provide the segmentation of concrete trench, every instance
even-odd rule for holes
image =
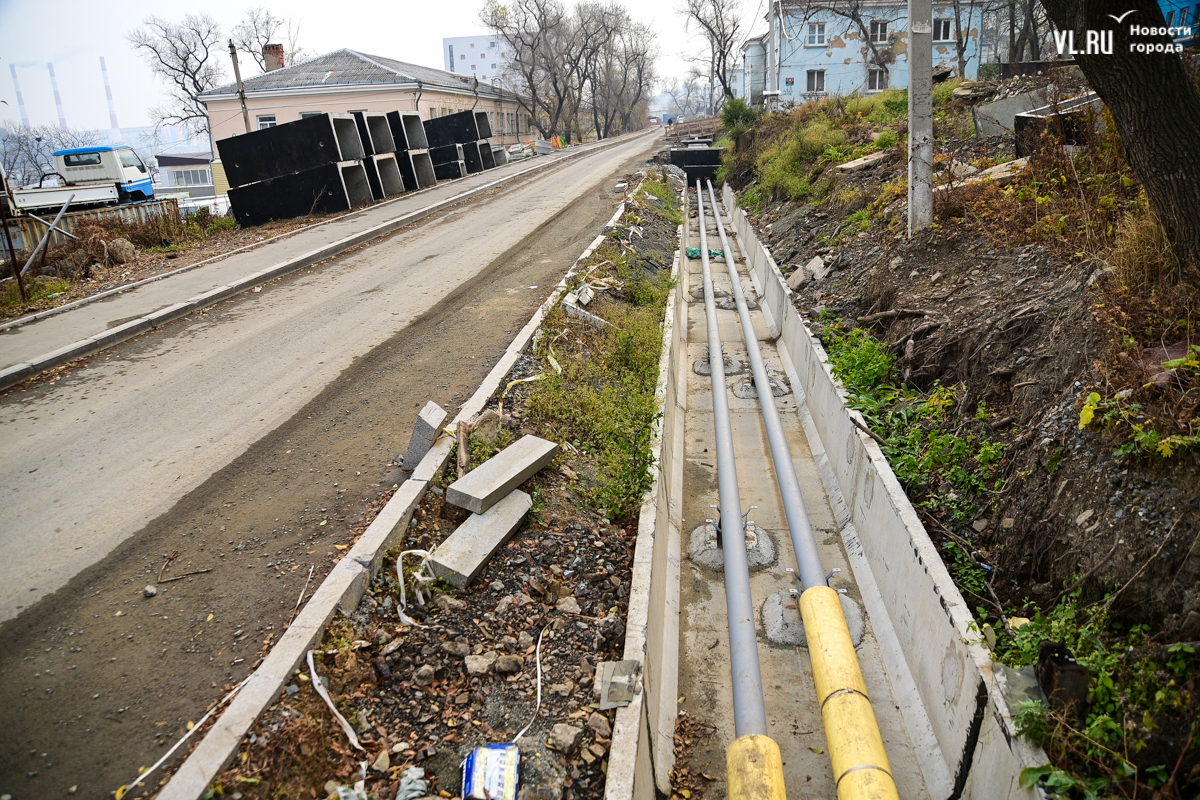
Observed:
[[[758,530],[747,545],[758,635],[764,698],[771,735],[781,748],[788,791],[803,792],[805,796],[834,797],[836,792],[807,652],[799,642],[801,628],[797,600],[788,591],[799,587],[791,571],[795,562],[757,396],[734,390],[748,380],[745,374],[726,376],[742,507]],[[698,762],[717,778],[705,798],[724,797],[724,751],[734,737],[726,607],[721,568],[708,566],[709,546],[701,545],[706,519],[716,517],[717,481],[710,377],[696,370],[707,358],[701,261],[687,258],[679,279],[687,303],[687,412],[684,422],[680,606],[679,709],[716,727],[713,735],[695,749]],[[776,399],[825,570],[838,569],[829,584],[842,591],[852,632],[856,613],[861,621],[857,651],[901,797],[929,796],[885,668],[880,643],[862,609],[861,594],[855,582],[832,509],[797,412],[797,397],[788,384],[769,326],[760,310],[750,311],[767,371],[789,390]],[[746,362],[746,352],[736,310],[717,309],[718,322],[726,358]],[[728,293],[731,286],[725,263],[711,262],[714,291]],[[736,260],[746,300],[759,298],[739,251]],[[708,244],[719,246],[717,230],[706,201]],[[689,242],[697,242],[699,234],[694,205],[687,221]],[[731,247],[737,249],[732,228],[726,227]]]
[[[1045,753],[1016,736],[1003,671],[995,668],[966,603],[877,444],[857,427],[821,345],[808,331],[780,272],[726,185],[721,206],[727,234],[825,571],[834,570],[828,583],[839,591],[899,795],[904,798],[1032,800],[1046,795],[1018,784],[1022,769],[1046,763]],[[700,245],[693,188],[688,189],[690,207],[676,256],[677,285],[667,308],[658,391],[663,417],[654,434],[655,479],[640,513],[624,658],[641,664],[641,691],[616,715],[605,800],[649,800],[672,792],[676,725],[681,711],[713,728],[693,742],[688,769],[714,776],[705,799],[725,798],[725,749],[735,737],[724,586],[710,518],[719,517],[712,399],[700,260],[686,258],[686,248]],[[794,558],[755,390],[748,384],[745,349],[725,262],[711,263],[722,340],[742,510],[753,506],[746,538],[768,733],[780,745],[788,796],[833,798],[837,794],[795,597]],[[708,246],[720,247],[715,223],[706,205]]]

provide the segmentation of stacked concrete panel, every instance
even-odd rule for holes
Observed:
[[[300,172],[334,163],[361,159],[366,155],[353,116],[344,114],[322,114],[218,141],[217,146],[230,186],[243,186],[260,181]]]
[[[496,166],[488,139],[492,134],[489,119],[484,111],[465,111],[424,121],[424,127],[434,165],[445,164],[451,160],[444,149],[454,145],[461,145],[463,168],[466,174],[474,174]],[[443,168],[442,173],[452,172],[454,168]]]
[[[456,161],[449,161],[442,163],[433,165],[433,167],[437,180],[451,180],[466,177],[468,173],[464,162],[460,160]]]
[[[372,181],[368,174],[373,175],[381,193],[385,192],[384,184],[394,189],[396,165],[372,163],[368,168],[363,162],[368,156],[354,116],[345,114],[323,114],[217,141],[217,147],[231,187],[229,193],[231,209],[242,226],[315,213],[331,213],[368,205],[373,202]]]
[[[463,145],[455,143],[430,147],[428,153],[431,159],[437,180],[454,179],[464,177],[470,173],[466,162],[465,149]]]
[[[484,167],[481,151],[478,142],[471,142],[460,145],[463,155],[463,160],[467,170],[468,174],[475,174],[483,171]]]
[[[480,135],[476,113],[471,110],[429,119],[424,121],[425,132],[430,148],[442,147],[453,144],[463,144],[469,142],[474,142],[484,137]]]
[[[335,163],[230,189],[229,194],[231,208],[238,223],[244,227],[266,223],[272,220],[292,218],[312,214],[333,213],[370,205],[374,199],[363,160]]]
[[[396,156],[398,165],[406,187],[411,190],[435,185],[437,181],[432,161],[428,153],[429,147],[420,115],[412,112],[393,111],[385,114],[396,146]]]
[[[388,153],[369,156],[362,161],[374,200],[379,201],[402,194],[406,189],[395,153]]]

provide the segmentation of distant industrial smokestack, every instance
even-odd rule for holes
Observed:
[[[284,67],[284,50],[282,44],[267,44],[263,46],[263,53],[265,72],[273,71]]]
[[[58,87],[52,62],[47,62],[47,66],[59,120],[60,129],[66,131],[68,128]]]
[[[121,134],[120,129],[115,111],[115,107],[104,56],[99,57],[105,92],[110,118],[110,126],[115,137],[113,143],[116,144],[120,142],[121,138]]]
[[[19,84],[15,64],[10,64],[10,71],[17,100],[22,127],[26,129],[30,129],[30,125],[22,93]]]

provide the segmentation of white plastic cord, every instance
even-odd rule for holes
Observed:
[[[313,650],[308,650],[307,655],[307,663],[309,668],[313,686],[330,710],[346,735],[352,746],[361,751],[366,751],[359,742],[353,729],[335,706],[316,672],[313,657]]]
[[[397,577],[400,585],[400,600],[398,610],[399,619],[403,624],[420,628],[426,627],[413,620],[406,614],[407,602],[406,582],[403,570],[403,558],[408,555],[416,555],[422,557],[422,563],[412,578],[419,583],[428,583],[436,579],[432,576],[420,574],[420,571],[426,568],[428,560],[431,556],[431,552],[424,550],[408,550],[401,553],[396,560]],[[421,589],[418,584],[414,589],[414,594],[419,605],[424,605],[424,600],[421,594]]]
[[[519,740],[529,729],[537,718],[540,710],[542,682],[542,673],[540,659],[540,651],[545,628],[543,628],[539,634],[535,658],[536,658],[537,692],[535,710],[529,723],[517,734],[512,743],[516,744]]]

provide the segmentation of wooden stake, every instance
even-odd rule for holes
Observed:
[[[468,424],[464,421],[460,421],[456,427],[456,431],[458,447],[457,466],[459,478],[463,477],[470,469],[469,433]]]

